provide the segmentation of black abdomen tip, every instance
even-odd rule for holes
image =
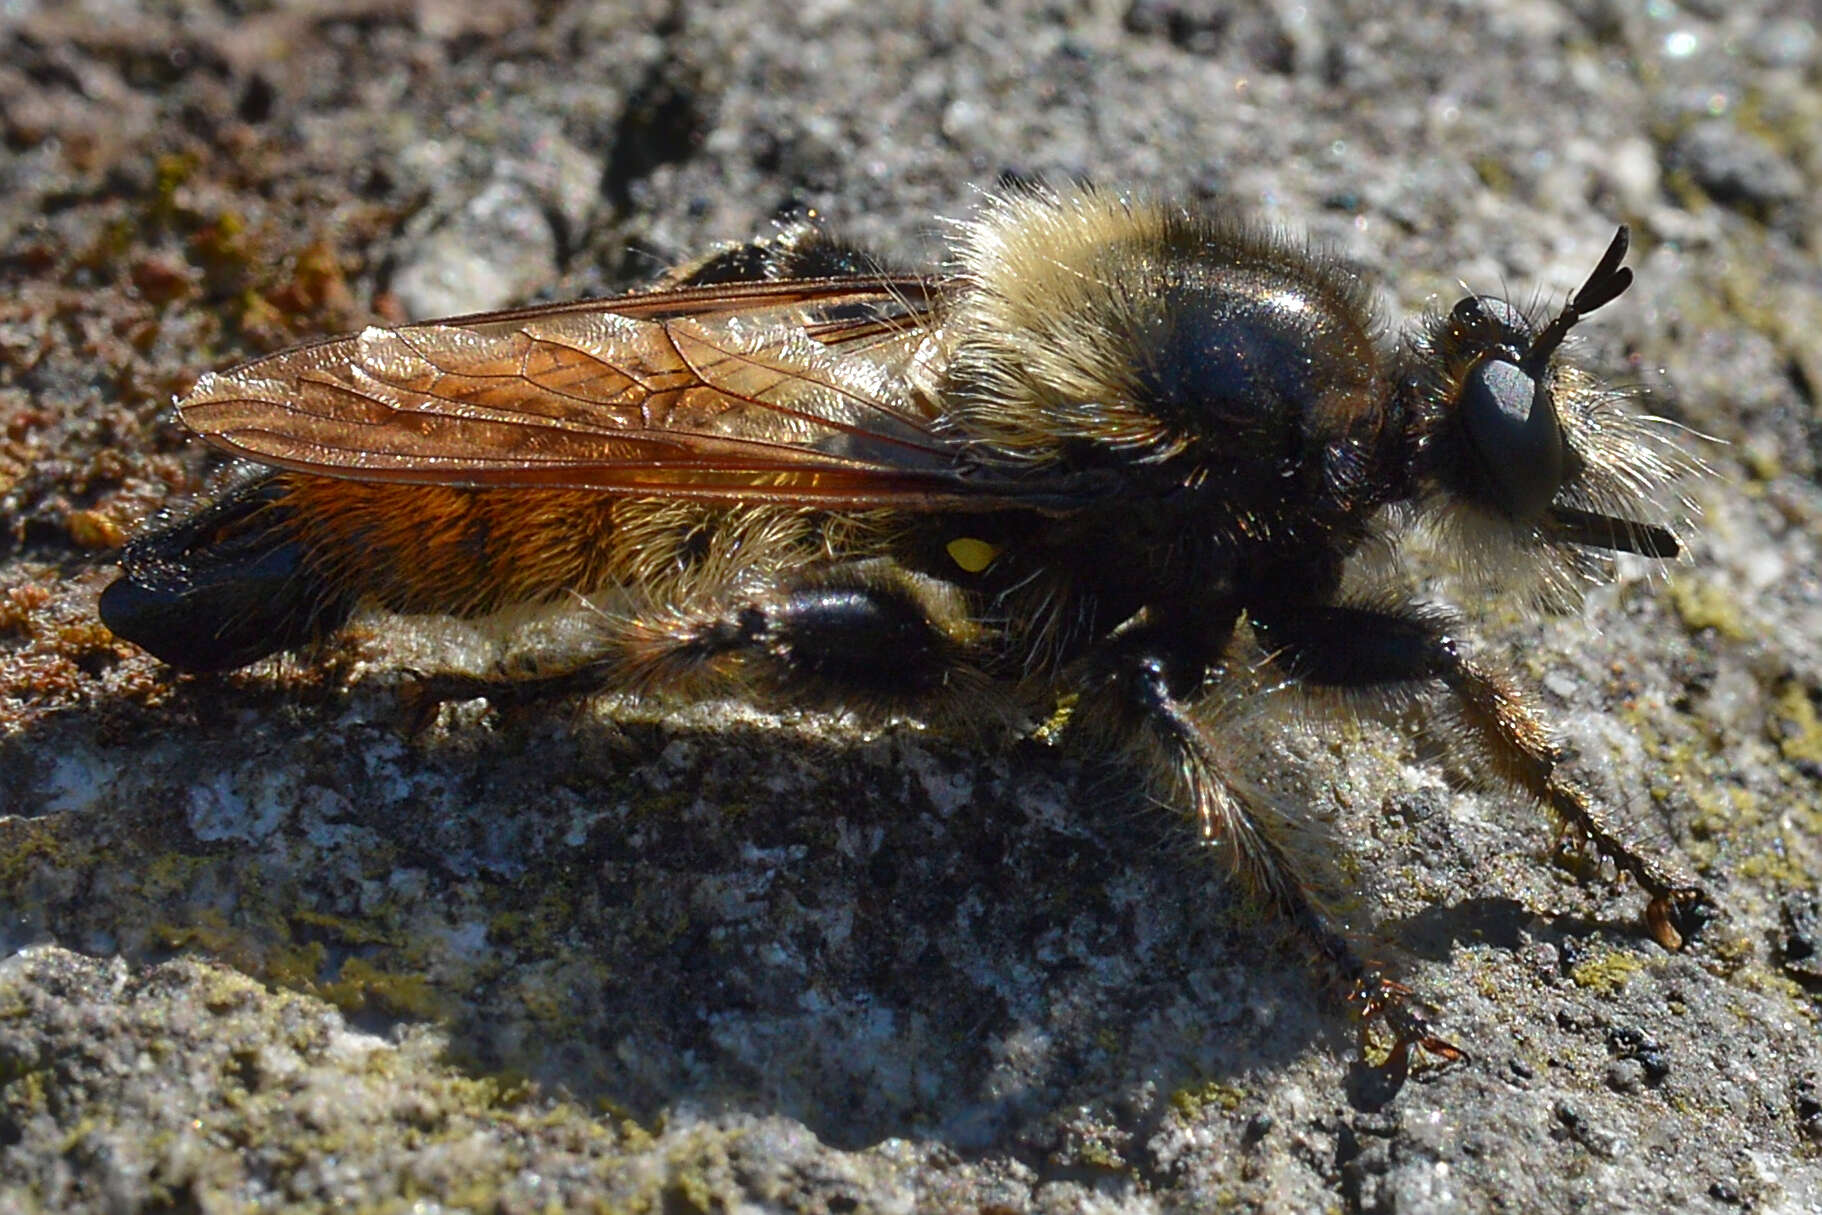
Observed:
[[[110,630],[176,668],[197,672],[231,670],[315,641],[346,621],[353,599],[337,592],[310,566],[304,546],[290,538],[281,483],[270,476],[251,482],[192,515],[133,540],[121,554],[122,575],[105,589],[98,602],[100,619]]]

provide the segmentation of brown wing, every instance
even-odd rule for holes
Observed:
[[[923,277],[883,276],[686,288],[361,332],[275,354],[202,379],[177,408],[185,423],[222,450],[285,469],[364,481],[495,487],[587,488],[616,493],[708,499],[974,509],[1030,504],[1015,490],[963,472],[958,439],[938,431],[936,415],[899,386],[901,371],[929,329],[944,286]]]

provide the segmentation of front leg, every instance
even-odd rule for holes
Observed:
[[[1160,797],[1188,810],[1204,844],[1225,849],[1231,867],[1253,895],[1267,905],[1315,955],[1337,995],[1360,1014],[1363,1030],[1382,1021],[1395,1035],[1389,1067],[1402,1074],[1414,1046],[1452,1063],[1465,1057],[1461,1050],[1433,1034],[1423,1010],[1408,999],[1409,990],[1391,978],[1382,965],[1362,958],[1319,902],[1288,846],[1276,813],[1253,803],[1229,772],[1218,740],[1207,725],[1208,712],[1190,699],[1201,695],[1212,674],[1206,663],[1185,650],[1174,630],[1143,627],[1123,630],[1093,662],[1077,720],[1112,737],[1116,745],[1139,756]]]
[[[1355,690],[1438,681],[1451,692],[1466,730],[1502,776],[1551,808],[1567,828],[1589,841],[1622,872],[1631,875],[1651,897],[1645,918],[1653,936],[1665,949],[1679,949],[1684,940],[1672,920],[1678,906],[1701,907],[1708,899],[1694,876],[1681,863],[1636,838],[1561,770],[1561,753],[1544,723],[1508,675],[1465,658],[1452,634],[1448,615],[1412,604],[1389,610],[1346,606],[1298,605],[1254,615],[1252,624],[1280,667],[1307,684]]]

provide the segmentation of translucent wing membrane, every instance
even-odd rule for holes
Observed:
[[[573,488],[696,499],[980,509],[1022,503],[1014,487],[962,475],[960,441],[936,427],[936,415],[898,384],[903,368],[931,327],[942,287],[912,275],[681,289],[382,329],[298,348],[204,377],[178,408],[182,420],[222,450],[289,470],[364,481],[480,487]]]

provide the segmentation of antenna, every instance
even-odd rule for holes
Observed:
[[[1629,247],[1629,227],[1621,224],[1600,262],[1576,294],[1538,337],[1526,354],[1521,366],[1532,378],[1541,382],[1552,356],[1573,327],[1587,315],[1613,301],[1631,285],[1634,277],[1631,269],[1622,265]]]

